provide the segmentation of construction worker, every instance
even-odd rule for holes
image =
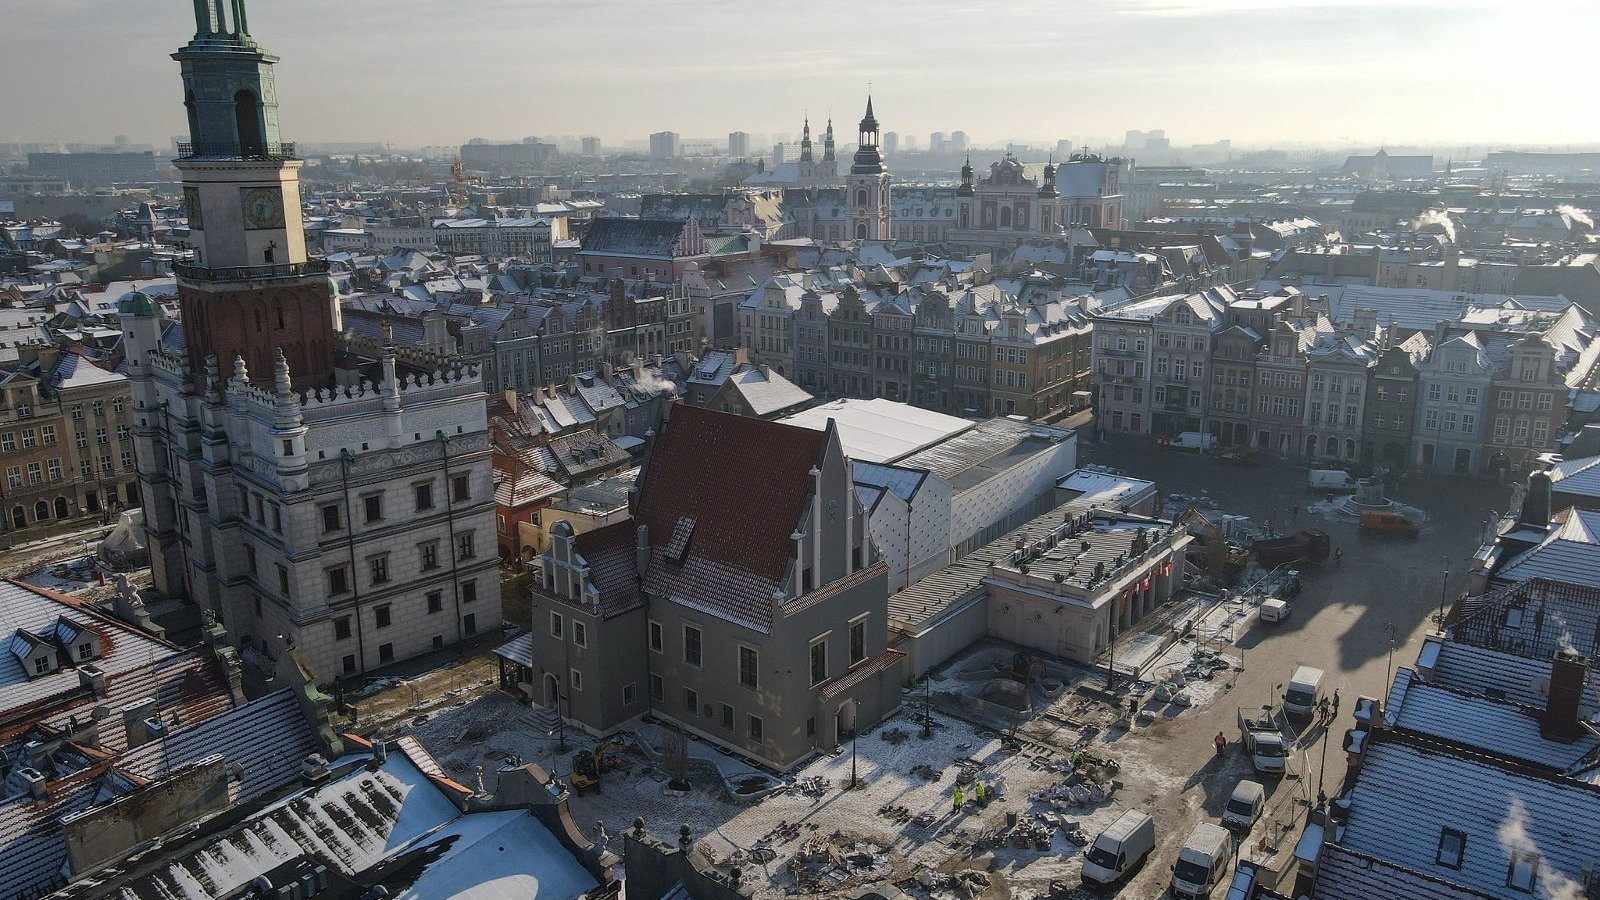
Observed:
[[[953,811],[959,813],[964,803],[964,791],[959,785],[954,788],[953,801]]]
[[[1214,745],[1216,749],[1216,754],[1219,756],[1223,754],[1226,746],[1226,739],[1223,733],[1219,731],[1214,738]]]
[[[979,807],[986,806],[987,800],[987,789],[983,782],[977,781],[975,788],[975,799]]]

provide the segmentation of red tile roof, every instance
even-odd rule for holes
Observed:
[[[653,449],[644,475],[636,518],[647,525],[653,553],[645,583],[650,592],[765,631],[771,621],[771,594],[782,581],[795,545],[791,537],[804,511],[813,486],[810,469],[820,463],[829,433],[679,404]],[[694,520],[682,564],[666,559],[662,552],[685,518]]]

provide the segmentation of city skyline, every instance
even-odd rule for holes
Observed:
[[[1458,4],[1423,2],[1399,9],[1365,0],[1102,0],[1062,13],[1053,6],[1026,4],[1004,16],[972,16],[947,0],[917,7],[923,18],[961,21],[963,28],[930,30],[916,51],[886,52],[879,44],[903,35],[901,10],[863,7],[814,16],[769,11],[760,22],[701,32],[678,0],[652,0],[627,10],[617,1],[575,8],[501,0],[456,10],[434,0],[357,1],[312,7],[309,0],[286,0],[253,12],[252,29],[283,59],[280,93],[293,101],[285,136],[308,142],[383,141],[406,147],[539,135],[599,135],[610,148],[667,129],[687,136],[796,131],[802,115],[823,123],[831,112],[847,144],[870,81],[886,130],[910,135],[964,129],[976,145],[1071,139],[1078,146],[1115,146],[1127,129],[1164,128],[1175,147],[1231,139],[1237,147],[1270,143],[1357,145],[1475,144],[1564,146],[1600,141],[1600,125],[1563,114],[1586,104],[1583,82],[1551,64],[1513,77],[1505,66],[1452,65],[1491,53],[1518,57],[1519,44],[1553,28],[1577,44],[1600,36],[1600,21],[1566,0],[1505,8],[1488,0]],[[37,33],[65,17],[74,21],[74,80],[128,89],[74,92],[82,113],[68,120],[52,115],[61,71],[42,44],[0,43],[14,90],[4,102],[0,140],[73,141],[92,133],[163,146],[183,125],[170,80],[170,35],[193,27],[189,5],[90,7],[85,0],[11,10],[11,37]],[[349,50],[330,55],[330,34],[378,44],[353,64]],[[636,32],[673,42],[670,54],[638,53]],[[1194,95],[1197,64],[1222,86]],[[763,37],[775,28],[792,37],[777,50]],[[714,102],[724,96],[762,97],[759,111],[742,101]],[[731,76],[743,85],[735,96],[724,92]],[[842,34],[836,22],[859,23]]]

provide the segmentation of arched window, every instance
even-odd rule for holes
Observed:
[[[1009,227],[1012,223],[1012,212],[1010,207],[1001,207],[999,211],[999,223],[1000,227]]]
[[[259,156],[265,154],[259,105],[254,94],[247,90],[240,90],[234,97],[236,129],[240,154],[244,156]]]
[[[1018,227],[1026,228],[1028,224],[1028,211],[1026,207],[1020,207],[1016,214],[1016,223]]]
[[[57,497],[54,503],[55,513],[56,518],[61,519],[66,519],[69,515],[69,507],[68,502],[65,497]]]
[[[1338,454],[1338,440],[1330,436],[1326,442],[1326,454],[1330,457],[1336,457]]]
[[[1315,456],[1318,445],[1317,437],[1313,434],[1306,437],[1305,442],[1305,456]]]
[[[42,500],[35,503],[34,510],[34,516],[35,522],[41,522],[47,520],[50,516],[49,504]]]
[[[13,527],[17,529],[21,529],[26,527],[26,517],[24,507],[19,504],[12,509],[12,517]]]
[[[860,240],[865,240],[867,237],[867,224],[863,222],[857,224],[856,231],[856,238]]]
[[[1357,455],[1356,445],[1354,441],[1348,438],[1345,443],[1345,454],[1347,459],[1355,459]]]
[[[856,198],[856,205],[859,207],[865,207],[868,203],[868,191],[864,188],[857,189]]]

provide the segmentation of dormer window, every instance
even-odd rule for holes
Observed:
[[[34,658],[34,675],[41,675],[48,674],[52,668],[51,661],[48,654]]]

